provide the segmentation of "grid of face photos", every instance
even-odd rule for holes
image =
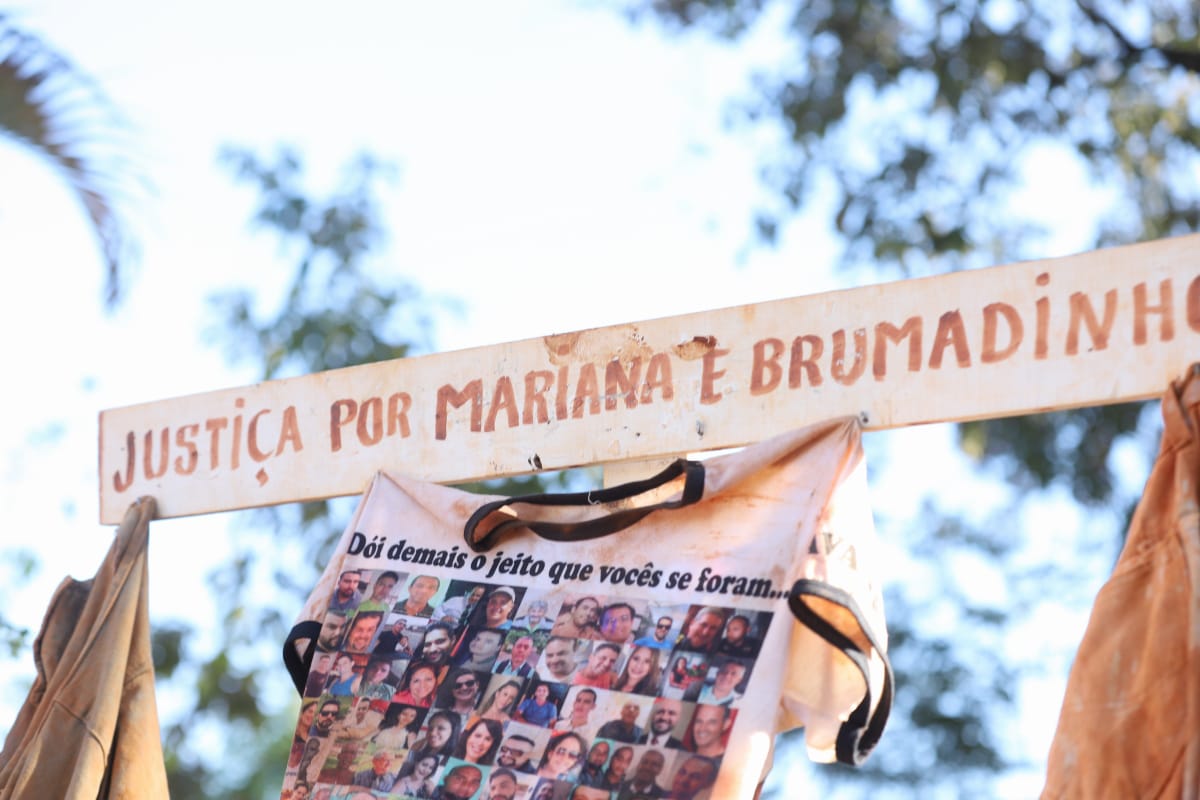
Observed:
[[[329,603],[305,689],[282,795],[283,800],[362,800],[392,798],[454,800],[630,800],[645,798],[703,800],[715,781],[772,613],[717,606],[669,605],[652,599],[590,594],[566,595],[507,584],[446,580],[417,572],[349,569],[342,573]]]

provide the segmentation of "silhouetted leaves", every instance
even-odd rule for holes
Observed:
[[[6,589],[25,584],[38,567],[38,561],[33,552],[22,549],[6,549],[0,562],[3,566],[0,575],[3,579],[0,585]],[[0,611],[0,647],[8,652],[13,657],[17,657],[28,648],[32,637],[29,629],[13,623]],[[4,590],[0,588],[0,609],[4,605],[2,601],[6,599]]]
[[[785,20],[790,52],[760,74],[738,103],[742,124],[776,123],[786,133],[790,146],[762,153],[762,174],[780,202],[752,211],[752,227],[766,244],[776,243],[783,220],[806,204],[817,181],[834,189],[832,224],[845,241],[841,264],[885,277],[915,276],[1040,256],[1042,222],[1011,201],[1023,160],[1036,148],[1052,145],[1067,158],[1082,158],[1096,187],[1120,198],[1095,230],[1097,247],[1194,231],[1200,223],[1200,189],[1186,178],[1200,168],[1200,109],[1193,100],[1200,62],[1200,14],[1185,0],[1057,3],[962,3],[940,0],[880,4],[861,0],[743,0],[633,0],[629,12],[638,20],[657,19],[671,32],[697,28],[735,40],[759,25]],[[991,779],[1011,765],[996,725],[1012,709],[1012,687],[1024,665],[1003,666],[1002,634],[1049,596],[1071,597],[1077,569],[1066,553],[1061,564],[1037,566],[1015,559],[1025,501],[1067,495],[1110,542],[1122,537],[1138,486],[1122,490],[1113,454],[1126,444],[1150,451],[1158,421],[1137,403],[959,425],[958,442],[984,473],[1005,480],[1014,493],[997,518],[982,520],[927,505],[919,518],[925,530],[906,532],[905,548],[926,569],[888,593],[888,612],[898,687],[892,728],[859,778],[873,781],[873,791],[919,795],[940,784],[959,796],[993,793]],[[954,579],[971,554],[1003,574],[1010,596],[982,603]],[[829,781],[851,780],[848,771],[833,769]],[[930,629],[929,619],[952,620]]]
[[[756,78],[752,95],[739,99],[745,121],[778,121],[791,138],[791,149],[763,153],[763,174],[790,208],[802,205],[816,176],[832,177],[838,196],[835,228],[847,239],[844,263],[897,275],[922,274],[1027,257],[1036,252],[1038,221],[1005,204],[1023,156],[1040,144],[1057,141],[1090,163],[1098,182],[1126,198],[1103,224],[1100,243],[1148,239],[1197,229],[1196,189],[1185,181],[1197,163],[1197,111],[1187,98],[1200,60],[1195,6],[1183,0],[1160,0],[1131,7],[1116,3],[1042,4],[1026,0],[1004,4],[933,1],[885,5],[861,0],[768,3],[713,0],[632,2],[631,9],[637,20],[655,15],[672,29],[697,26],[734,39],[762,21],[783,17],[765,10],[786,8],[791,55]],[[759,209],[753,217],[756,229],[773,239],[779,209]]]
[[[1111,501],[1115,477],[1107,459],[1117,438],[1135,432],[1146,404],[1128,403],[1037,415],[966,423],[959,425],[959,438],[964,450],[972,455],[998,464],[1009,482],[1026,489],[1041,489],[1060,482],[1067,485],[1078,502],[1090,505],[1103,505]]]
[[[159,667],[162,677],[175,672],[174,686],[192,693],[192,712],[165,727],[171,793],[176,798],[265,797],[278,792],[295,720],[294,698],[267,691],[283,670],[278,652],[292,622],[284,609],[298,609],[327,559],[353,508],[349,500],[327,500],[242,512],[233,552],[208,578],[218,605],[217,642],[205,652],[187,646],[176,629],[156,630],[155,643],[169,658]],[[403,356],[424,343],[425,320],[414,285],[391,274],[385,281],[373,271],[371,258],[385,237],[375,188],[390,170],[366,156],[349,165],[338,188],[323,197],[304,186],[301,157],[285,148],[271,160],[232,148],[221,157],[239,179],[251,184],[257,193],[254,226],[278,237],[283,254],[293,262],[277,301],[237,289],[212,298],[217,320],[209,332],[227,348],[232,360],[257,364],[263,379],[310,373]],[[215,729],[228,739],[224,748],[203,747],[198,733]],[[227,760],[235,751],[240,769],[230,769]]]
[[[15,27],[6,14],[0,11],[0,136],[11,137],[47,161],[72,190],[90,221],[101,246],[107,272],[105,303],[112,308],[120,297],[122,282],[135,255],[135,243],[131,228],[119,210],[124,201],[144,190],[144,180],[124,123],[98,87],[76,65],[41,39]]]
[[[634,19],[658,19],[677,31],[696,27],[734,40],[764,19],[784,19],[793,51],[779,65],[758,75],[739,106],[743,123],[777,122],[787,135],[788,147],[762,154],[762,174],[780,202],[751,212],[753,228],[765,243],[776,241],[783,220],[806,203],[818,179],[835,186],[832,223],[844,240],[843,264],[889,277],[926,274],[1039,256],[1041,222],[1010,202],[1021,162],[1033,147],[1052,143],[1084,160],[1097,186],[1121,198],[1096,232],[1099,246],[1195,230],[1200,219],[1194,181],[1200,135],[1194,96],[1198,27],[1194,7],[1183,0],[1153,0],[1136,8],[1123,4],[958,3],[942,0],[884,4],[860,1],[650,0],[627,5]],[[1015,685],[1033,665],[1003,658],[1014,623],[1028,618],[1045,597],[1071,596],[1077,575],[1069,553],[1060,565],[1032,564],[1018,560],[1024,501],[1065,490],[1097,524],[1096,539],[1118,539],[1132,498],[1120,489],[1113,454],[1126,443],[1149,449],[1153,422],[1138,404],[963,425],[958,432],[962,449],[1013,489],[1008,506],[985,518],[928,504],[903,546],[914,561],[912,579],[889,589],[887,600],[898,691],[892,726],[864,771],[825,770],[831,786],[870,780],[872,794],[922,795],[934,784],[952,795],[990,795],[995,776],[1014,763],[996,722],[1011,714]],[[253,219],[278,236],[295,269],[275,311],[262,312],[263,298],[236,291],[218,299],[222,322],[215,330],[234,357],[262,365],[263,378],[297,374],[409,354],[424,331],[412,285],[378,284],[367,261],[384,232],[372,192],[380,167],[365,157],[348,170],[345,187],[322,199],[303,187],[300,157],[285,150],[272,161],[234,150],[225,161],[261,195]],[[262,643],[282,634],[288,621],[255,604],[246,587],[265,584],[298,596],[304,592],[350,509],[342,500],[247,513],[255,528],[283,535],[239,537],[236,553],[213,578],[225,622],[218,655],[196,656],[197,713],[168,730],[173,789],[177,798],[270,793],[272,784],[253,771],[219,774],[189,743],[190,726],[205,726],[205,714],[223,713],[230,747],[269,742],[241,753],[246,760],[284,752],[290,729],[259,700]],[[983,576],[1005,591],[983,598],[972,582]],[[532,490],[527,482],[494,491]],[[795,796],[775,783],[773,796]],[[177,675],[192,656],[181,655]]]

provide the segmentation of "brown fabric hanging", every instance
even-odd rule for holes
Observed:
[[[1173,384],[1162,399],[1164,430],[1160,451],[1113,574],[1100,591],[1068,680],[1064,703],[1050,753],[1043,798],[1195,798],[1200,790],[1200,555],[1200,511],[1197,485],[1200,475],[1200,372],[1194,366],[1188,376]]]
[[[92,581],[63,580],[52,599],[33,649],[38,675],[0,754],[0,798],[60,798],[64,799],[125,798],[132,800],[168,797],[155,698],[149,626],[147,555],[148,525],[156,512],[153,500],[145,497],[129,509],[101,566]]]

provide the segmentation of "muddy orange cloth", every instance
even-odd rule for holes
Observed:
[[[1200,376],[1194,366],[1189,376],[1173,384],[1162,400],[1164,431],[1160,451],[1113,575],[1100,591],[1068,680],[1064,703],[1050,753],[1044,798],[1196,798],[1200,792],[1200,508],[1197,501],[1200,476]]]
[[[143,499],[127,512],[109,552],[93,580],[80,582],[66,577],[55,593],[33,648],[38,675],[0,754],[0,798],[113,799],[143,800],[168,796],[155,699],[148,610],[147,543],[149,522],[156,510],[153,500]]]

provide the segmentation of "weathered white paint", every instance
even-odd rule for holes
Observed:
[[[723,309],[388,362],[109,410],[100,417],[101,522],[116,523],[133,497],[155,495],[161,516],[170,517],[358,493],[376,470],[383,468],[438,482],[454,482],[599,463],[646,460],[743,444],[828,417],[859,413],[875,429],[942,421],[993,417],[1155,397],[1200,354],[1200,234],[1073,256]],[[920,329],[920,345],[909,362],[910,339],[877,345],[887,324],[899,328]],[[631,392],[605,378],[641,371]],[[462,408],[446,402],[446,396],[465,391]],[[861,363],[854,360],[856,341],[865,344]],[[844,357],[833,363],[840,340]]]

